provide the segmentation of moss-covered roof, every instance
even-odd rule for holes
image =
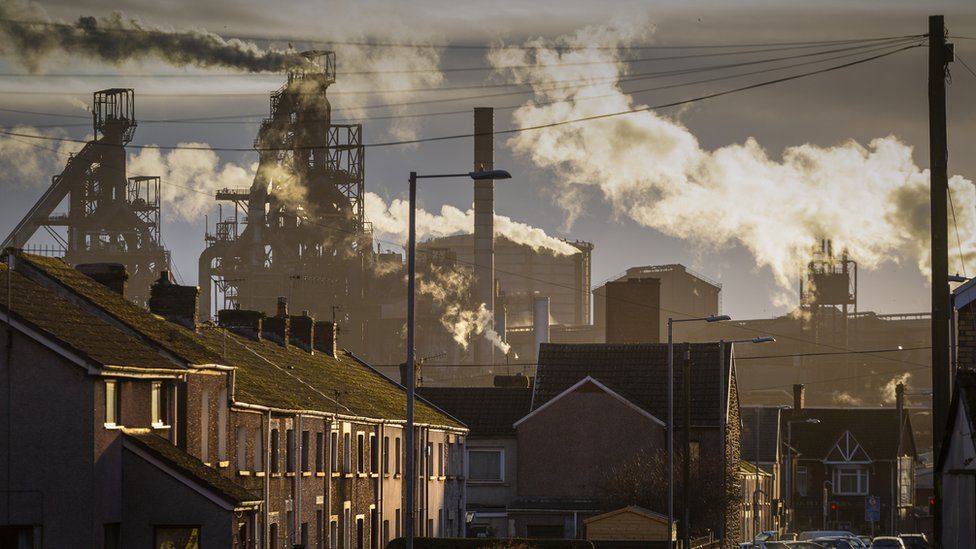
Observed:
[[[9,281],[10,291],[8,296],[7,288],[9,271],[6,264],[0,264],[0,308],[5,314],[8,310],[8,298],[12,304],[10,308],[14,317],[55,340],[65,347],[96,365],[104,365],[181,370],[182,366],[166,358],[156,350],[102,320],[66,299],[15,271]]]
[[[204,325],[198,333],[155,316],[59,260],[19,253],[19,260],[25,261],[62,286],[141,334],[149,341],[191,364],[220,364],[236,367],[235,401],[290,410],[304,410],[380,419],[405,420],[406,391],[393,381],[344,352],[337,358],[318,352],[312,354],[294,346],[284,347],[271,341],[250,339],[220,328]],[[461,428],[465,426],[418,399],[415,409],[415,419],[418,423]]]
[[[216,470],[208,466],[195,457],[185,452],[165,439],[151,432],[133,429],[124,429],[125,437],[193,480],[225,496],[231,503],[238,504],[251,503],[261,501],[261,496],[253,493],[230,479],[223,476]]]
[[[217,327],[203,327],[198,337],[209,347],[227,353],[219,362],[236,367],[235,388],[235,399],[244,403],[294,410],[311,410],[380,419],[405,419],[406,399],[404,388],[344,352],[335,357],[319,352],[312,354],[292,345],[285,347],[272,341],[250,339]],[[418,399],[415,409],[415,422],[460,428],[464,426]]]
[[[206,348],[193,336],[193,332],[152,314],[91,278],[83,274],[59,259],[19,253],[18,260],[27,262],[67,289],[96,306],[156,344],[192,364],[205,364],[216,363],[219,359],[219,355]]]

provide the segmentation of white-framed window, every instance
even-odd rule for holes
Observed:
[[[321,473],[325,471],[325,451],[324,432],[316,432],[316,465],[315,469],[317,473]]]
[[[151,425],[157,428],[167,426],[167,409],[166,386],[161,382],[158,381],[151,384]]]
[[[264,428],[262,427],[255,430],[252,448],[253,452],[252,463],[255,471],[263,471],[264,469],[263,465],[264,461]]]
[[[809,475],[807,466],[797,466],[796,471],[796,493],[800,496],[805,498],[808,494]]]
[[[383,473],[386,474],[390,474],[390,438],[388,435],[383,437],[382,449]]]
[[[395,465],[394,474],[399,475],[401,474],[401,462],[402,454],[401,443],[401,439],[398,435],[395,439]],[[397,537],[399,537],[399,533],[397,533]]]
[[[468,448],[467,480],[474,482],[502,482],[504,479],[504,450],[501,448]]]
[[[347,473],[352,472],[351,467],[352,463],[351,462],[351,446],[352,448],[351,439],[351,432],[343,432],[343,472]]]
[[[366,463],[367,457],[366,450],[365,433],[361,432],[357,432],[357,473],[366,473],[368,464]]]
[[[120,396],[116,380],[105,380],[105,415],[104,424],[107,426],[115,426],[120,423]]]
[[[330,465],[332,472],[340,472],[339,455],[339,432],[334,430],[330,434]]]
[[[869,491],[869,472],[867,467],[863,465],[838,465],[833,467],[832,473],[833,493],[837,495],[867,495]]]

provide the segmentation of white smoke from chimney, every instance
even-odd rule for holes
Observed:
[[[0,135],[0,170],[3,174],[3,184],[0,188],[46,186],[51,185],[51,176],[61,172],[69,156],[82,148],[84,144],[72,142],[43,141],[30,138]],[[66,136],[65,132],[59,129],[41,129],[28,126],[19,125],[11,128],[0,127],[0,130],[27,135],[41,135],[58,138]]]
[[[257,164],[246,168],[233,163],[221,164],[217,154],[201,143],[181,143],[177,146],[206,147],[205,151],[181,149],[164,152],[158,149],[141,149],[138,153],[130,154],[128,160],[128,175],[161,176],[161,197],[164,215],[188,221],[196,221],[213,208],[213,198],[216,190],[224,188],[248,188],[253,180]]]
[[[431,266],[425,272],[418,275],[417,290],[419,294],[429,296],[437,307],[442,308],[439,321],[455,342],[466,350],[473,337],[480,336],[485,338],[504,353],[509,351],[510,347],[491,326],[492,315],[483,302],[473,309],[461,305],[470,301],[472,278],[471,270],[462,270],[444,267]]]
[[[896,389],[899,384],[907,385],[912,376],[911,373],[906,372],[889,380],[882,388],[882,398],[884,403],[896,403]]]
[[[364,201],[366,218],[371,222],[376,238],[398,242],[406,242],[409,214],[409,204],[406,200],[394,199],[388,203],[376,193],[367,192]],[[537,251],[545,251],[558,255],[568,255],[579,253],[578,249],[560,239],[550,236],[543,230],[495,213],[494,224],[496,237],[504,237],[516,243],[528,246]],[[471,234],[474,226],[474,208],[463,211],[453,206],[443,205],[439,213],[432,213],[418,208],[416,216],[417,240],[461,234]]]
[[[520,132],[506,142],[518,154],[555,173],[556,202],[567,211],[571,224],[595,189],[619,214],[667,235],[691,241],[707,251],[739,245],[751,252],[758,268],[769,267],[781,289],[777,293],[789,292],[814,243],[825,237],[833,240],[834,250],[846,250],[864,268],[875,268],[887,261],[914,260],[924,272],[928,269],[928,173],[913,162],[911,147],[893,136],[877,138],[864,145],[851,140],[829,147],[806,144],[789,147],[779,156],[773,155],[753,138],[712,150],[703,149],[695,136],[675,118],[651,111]],[[595,49],[589,46],[618,46],[643,37],[644,22],[631,24],[588,27],[554,41],[534,40],[521,47],[505,47],[492,51],[488,57],[495,67],[528,66],[524,68],[497,69],[506,77],[521,83],[567,80],[585,81],[577,88],[556,89],[534,86],[535,96],[512,114],[516,126],[527,127],[646,107],[621,90],[616,81],[627,70],[615,49]],[[955,175],[950,181],[964,257],[971,263],[976,257],[976,198],[971,181]],[[953,269],[959,264],[955,234],[951,234]],[[585,99],[600,95],[599,102]]]

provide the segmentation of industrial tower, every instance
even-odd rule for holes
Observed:
[[[37,245],[25,248],[30,252],[63,257],[71,265],[94,263],[117,263],[125,266],[129,276],[127,298],[145,306],[150,286],[162,270],[168,269],[169,255],[162,245],[160,235],[160,178],[152,176],[126,177],[126,158],[125,145],[131,142],[137,125],[134,109],[134,93],[132,89],[113,88],[94,92],[92,113],[95,138],[70,157],[63,172],[53,177],[51,185],[5,240],[2,247],[24,248],[39,229],[43,228],[54,241],[54,246]],[[53,212],[68,197],[68,213]]]
[[[335,56],[333,52],[315,51],[303,53],[309,63],[288,71],[286,84],[270,95],[270,117],[264,120],[253,146],[259,154],[259,166],[250,189],[222,189],[216,193],[216,200],[231,203],[233,215],[226,216],[223,207],[214,232],[206,234],[207,247],[199,259],[200,319],[209,319],[216,310],[238,308],[275,312],[278,297],[287,297],[294,310],[303,309],[320,318],[341,316],[350,322],[340,322],[346,342],[361,338],[364,319],[377,317],[376,311],[365,311],[364,298],[368,283],[365,271],[374,261],[371,232],[364,218],[364,159],[361,125],[332,124],[327,88],[335,82]]]

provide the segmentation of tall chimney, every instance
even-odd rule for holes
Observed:
[[[803,410],[804,406],[805,400],[804,392],[805,388],[803,384],[793,384],[793,395],[794,403],[793,407],[794,413],[798,412]]]
[[[538,361],[538,358],[541,344],[550,342],[550,329],[549,325],[550,307],[550,297],[535,297],[533,301],[533,314],[534,352]]]
[[[491,313],[494,306],[494,263],[493,218],[494,213],[493,196],[494,184],[493,180],[474,180],[474,208],[475,214],[473,239],[474,243],[475,283],[475,305],[483,303]],[[493,131],[493,107],[476,107],[474,111],[474,171],[494,169]],[[477,338],[474,342],[474,352],[475,362],[481,364],[492,364],[494,346],[484,338]],[[494,329],[493,315],[489,315],[490,328]]]

